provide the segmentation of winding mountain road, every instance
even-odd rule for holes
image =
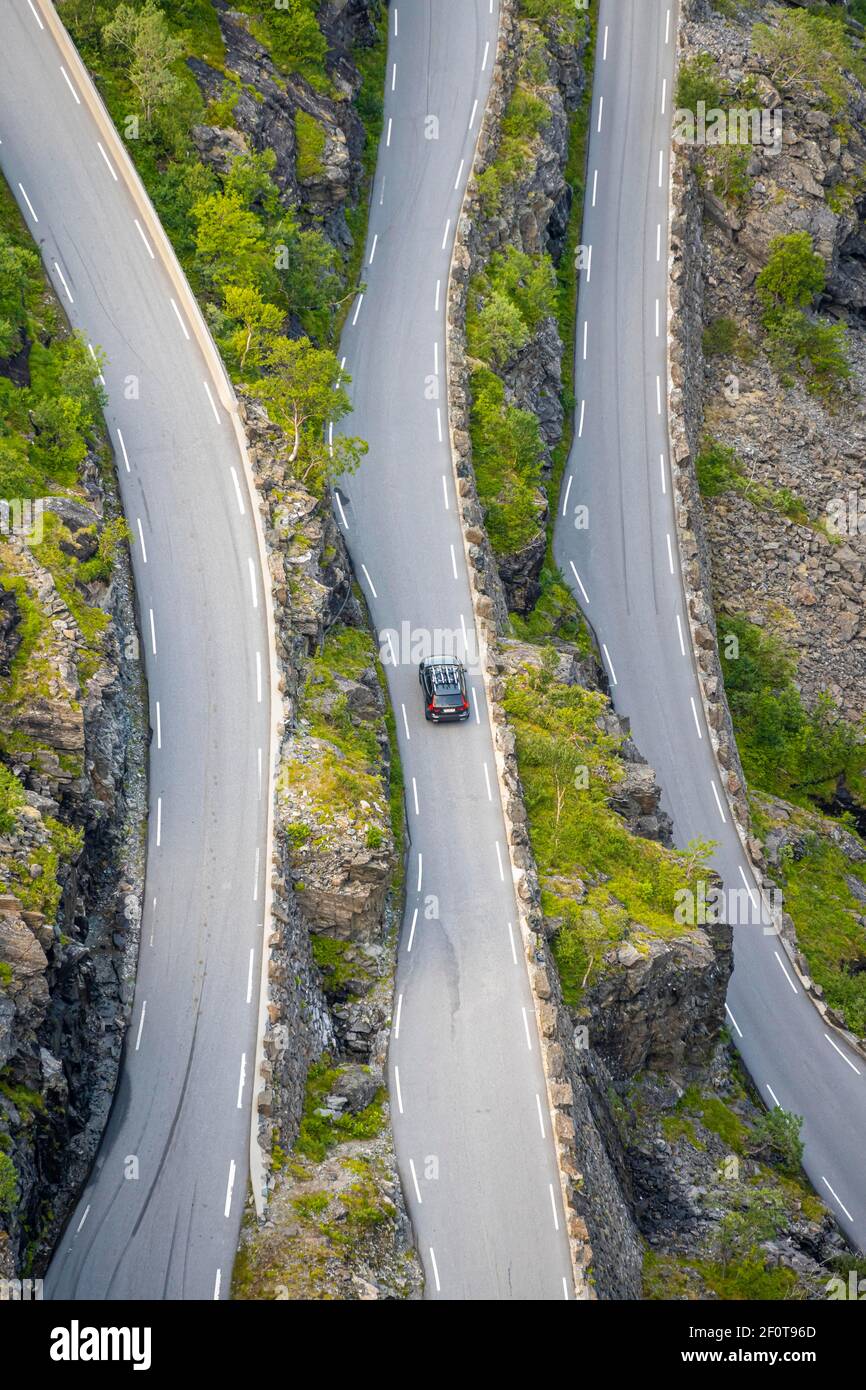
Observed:
[[[472,679],[472,719],[451,727],[426,724],[416,665],[426,649],[453,650],[459,656],[474,652],[473,616],[448,443],[445,367],[445,313],[451,248],[497,49],[498,6],[491,0],[404,0],[391,7],[384,131],[373,195],[363,278],[368,288],[349,316],[342,340],[354,409],[345,428],[369,440],[369,456],[359,473],[344,481],[337,511],[377,628],[394,708],[406,783],[411,840],[406,915],[401,934],[389,1071],[392,1113],[399,1167],[426,1273],[426,1295],[446,1299],[560,1299],[573,1296],[561,1196],[533,1007],[518,926],[483,686],[477,670]]]
[[[130,530],[152,728],[147,868],[137,987],[116,1097],[94,1170],[52,1259],[45,1290],[52,1299],[209,1298],[226,1296],[247,1188],[251,1089],[259,996],[270,774],[269,640],[259,545],[226,383],[201,347],[192,304],[183,301],[156,228],[130,190],[121,159],[85,96],[86,77],[59,44],[46,0],[4,0],[0,52],[0,162],[72,324],[106,351],[107,418]]]
[[[758,890],[722,791],[706,724],[685,614],[668,455],[667,393],[668,181],[677,24],[677,6],[669,0],[601,0],[582,242],[594,249],[581,281],[575,367],[577,431],[563,482],[555,538],[556,559],[598,636],[617,711],[628,717],[636,744],[657,773],[679,845],[698,837],[718,842],[715,863],[727,889]],[[730,1031],[764,1100],[803,1116],[804,1164],[813,1183],[855,1245],[866,1249],[866,1063],[823,1021],[796,979],[777,938],[759,924],[734,928],[734,972],[727,997]],[[575,507],[589,507],[589,528],[575,529]]]

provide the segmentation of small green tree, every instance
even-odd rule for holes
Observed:
[[[501,367],[529,341],[530,332],[517,305],[503,292],[493,289],[486,296],[482,305],[468,320],[467,333],[469,353],[487,363]]]
[[[749,1142],[750,1150],[756,1154],[775,1156],[787,1169],[798,1170],[801,1165],[804,1145],[801,1135],[803,1118],[778,1106],[762,1114],[753,1128]]]
[[[808,232],[802,231],[774,237],[770,244],[768,261],[756,279],[756,293],[766,316],[778,310],[810,306],[825,287],[826,270],[823,258],[814,250],[811,237]]]
[[[242,372],[248,359],[252,365],[258,365],[269,346],[271,338],[281,327],[284,317],[283,311],[277,306],[267,302],[254,286],[242,286],[228,285],[225,290],[225,310],[230,319],[237,321],[237,326],[229,335],[228,344]]]
[[[191,211],[197,223],[195,236],[196,248],[206,275],[220,290],[229,285],[261,284],[272,268],[262,221],[246,207],[237,191],[213,193],[195,203]]]
[[[696,113],[699,101],[703,101],[708,110],[720,106],[725,95],[725,89],[717,63],[710,53],[701,53],[682,62],[679,67],[676,94],[676,104],[678,108]]]
[[[299,478],[304,482],[311,474],[329,479],[354,470],[368,450],[366,443],[359,439],[336,434],[331,445],[326,445],[324,435],[329,422],[337,423],[351,411],[351,403],[345,389],[350,380],[331,350],[315,347],[307,338],[293,339],[281,337],[272,341],[266,356],[267,375],[253,387],[253,393],[267,408],[272,418],[288,435],[290,443],[288,462],[293,465],[300,463]]]
[[[164,12],[151,0],[146,0],[140,9],[124,3],[119,5],[112,18],[102,29],[102,40],[106,47],[119,49],[127,55],[129,62],[128,74],[130,82],[142,105],[145,120],[149,121],[156,110],[166,108],[178,95],[180,84],[171,66],[183,56],[183,45],[170,34]]]

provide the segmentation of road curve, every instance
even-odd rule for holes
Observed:
[[[63,67],[42,0],[5,0],[0,55],[0,161],[72,324],[107,352],[108,423],[130,530],[152,728],[147,869],[137,988],[116,1097],[94,1170],[54,1255],[45,1294],[54,1299],[169,1299],[226,1297],[247,1187],[250,1101],[255,1046],[268,815],[269,647],[256,530],[234,429],[193,329],[176,301],[177,289],[80,91],[80,77]]]
[[[498,6],[489,0],[404,0],[391,8],[384,130],[374,188],[363,278],[368,286],[350,313],[342,340],[354,409],[345,428],[369,440],[370,453],[360,473],[344,481],[337,509],[380,638],[403,758],[411,839],[406,914],[400,939],[389,1079],[398,1162],[426,1274],[426,1295],[446,1299],[560,1299],[573,1296],[559,1181],[527,973],[521,950],[482,681],[477,671],[472,680],[473,717],[467,725],[440,727],[425,724],[416,661],[437,630],[454,631],[458,656],[473,639],[473,618],[448,445],[445,369],[445,312],[451,247],[496,53]]]
[[[658,775],[679,845],[698,837],[718,842],[715,863],[728,889],[755,883],[722,793],[704,716],[685,614],[668,458],[666,317],[667,313],[668,173],[677,21],[676,0],[601,0],[582,242],[594,246],[589,270],[582,272],[576,342],[575,383],[578,428],[563,482],[555,538],[556,559],[599,637],[617,711],[629,718],[635,741]],[[728,995],[731,1033],[765,1102],[802,1114],[806,1172],[855,1245],[866,1249],[866,1064],[826,1025],[800,987],[775,936],[756,925],[735,928],[735,967]],[[589,528],[574,529],[575,506],[589,508]]]

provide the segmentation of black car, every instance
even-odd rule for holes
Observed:
[[[419,680],[424,694],[426,719],[433,722],[463,720],[469,719],[470,710],[467,691],[466,674],[463,664],[455,658],[430,657],[422,660],[419,666]]]

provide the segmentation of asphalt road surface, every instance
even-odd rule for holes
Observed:
[[[411,846],[406,914],[400,941],[389,1081],[399,1167],[427,1277],[426,1296],[447,1299],[560,1299],[573,1296],[561,1198],[530,992],[520,942],[482,682],[475,666],[470,723],[444,727],[425,723],[416,662],[428,650],[474,654],[473,619],[448,446],[445,369],[445,308],[451,247],[496,51],[498,7],[489,0],[405,0],[391,9],[384,131],[374,189],[363,277],[368,289],[349,315],[342,340],[354,409],[344,428],[369,440],[370,452],[359,473],[345,480],[337,509],[377,629],[394,706],[406,782]]]
[[[152,727],[147,874],[137,988],[118,1089],[97,1162],[47,1273],[46,1295],[54,1299],[207,1298],[226,1295],[247,1187],[250,1097],[255,1044],[267,815],[259,768],[267,781],[269,734],[268,645],[256,536],[235,434],[192,330],[172,298],[176,295],[161,258],[149,243],[124,180],[117,175],[95,122],[35,3],[4,0],[0,52],[0,161],[72,324],[107,352],[108,421],[130,530]]]
[[[666,331],[669,150],[676,34],[676,6],[664,0],[601,0],[582,242],[593,249],[588,269],[582,272],[576,343],[577,432],[563,483],[555,540],[556,558],[599,638],[616,709],[629,718],[636,743],[658,775],[679,845],[700,837],[718,842],[715,863],[728,889],[758,892],[728,809],[709,741],[684,612],[670,479],[666,406]],[[821,1018],[798,983],[776,936],[758,924],[735,928],[735,968],[728,995],[729,1027],[764,1101],[804,1116],[805,1166],[816,1189],[857,1246],[866,1247],[866,1065]],[[576,529],[575,507],[589,507],[589,526]]]

